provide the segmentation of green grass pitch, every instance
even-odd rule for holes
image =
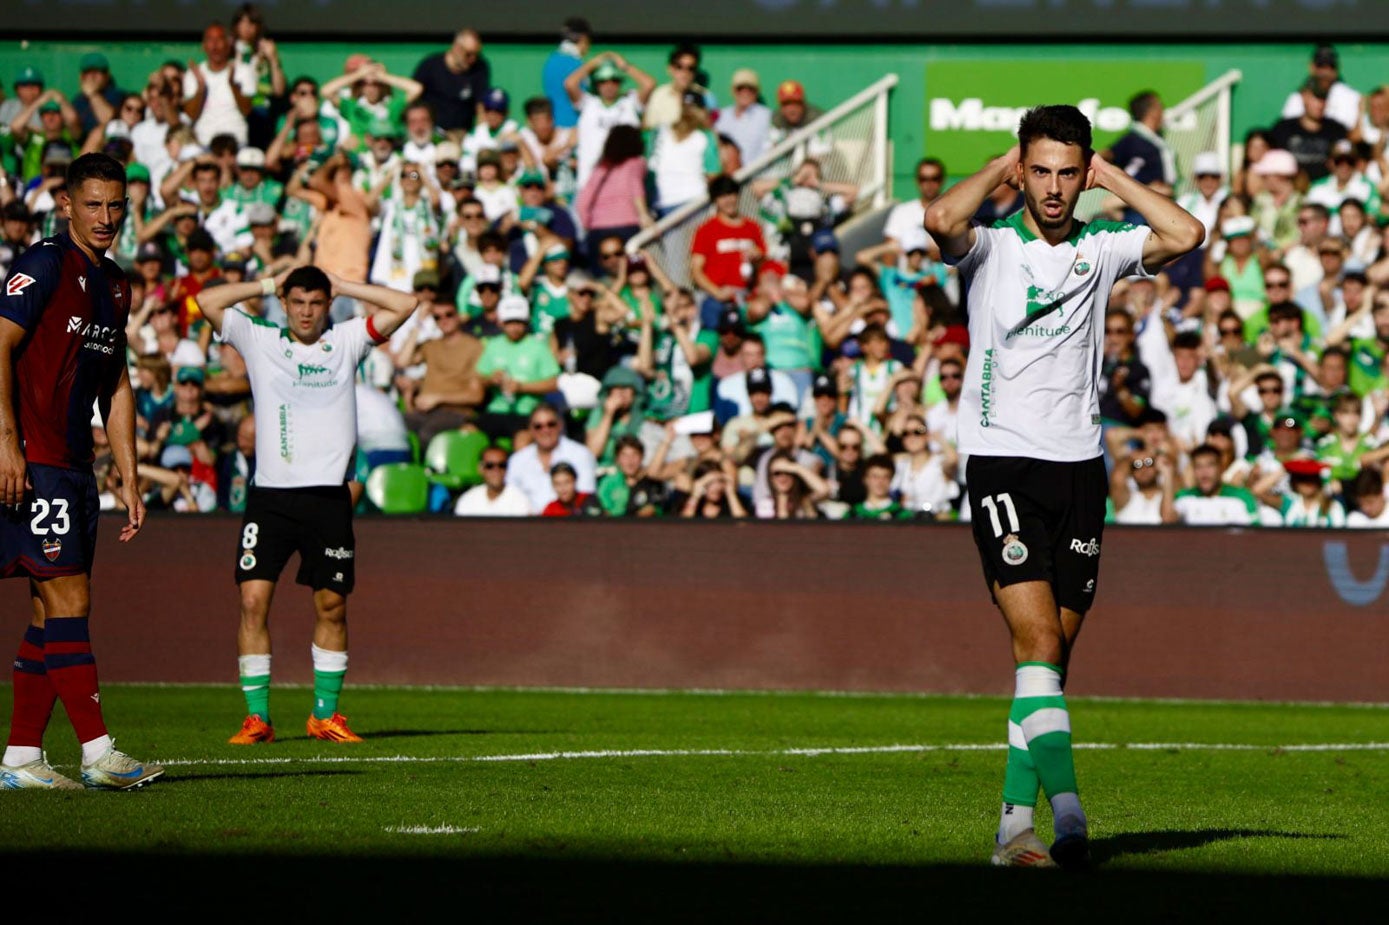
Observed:
[[[844,921],[968,903],[996,903],[1015,887],[1029,897],[1086,898],[1085,911],[1124,909],[1126,921],[1223,910],[1323,913],[1381,894],[1389,878],[1389,717],[1382,707],[1073,700],[1081,791],[1091,820],[1096,869],[1084,875],[987,868],[998,808],[1007,702],[1001,699],[874,695],[348,688],[342,705],[366,743],[341,747],[304,738],[309,691],[276,687],[271,704],[281,741],[249,748],[224,744],[241,719],[236,688],[112,686],[103,699],[118,746],[141,758],[168,762],[167,778],[137,793],[0,793],[5,870],[40,877],[71,857],[159,871],[165,901],[198,903],[203,882],[221,890],[236,876],[258,878],[269,895],[306,903],[302,884],[326,872],[349,887],[355,909],[392,895],[420,899],[417,880],[530,917],[547,920],[766,921],[809,917]],[[77,748],[59,709],[48,736],[49,760],[76,776]],[[0,688],[0,710],[8,714],[9,688]]]

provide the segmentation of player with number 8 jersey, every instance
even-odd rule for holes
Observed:
[[[126,175],[121,164],[105,154],[87,154],[72,162],[66,174],[68,232],[46,239],[19,257],[0,295],[0,543],[0,576],[28,578],[33,605],[30,621],[14,663],[12,724],[0,769],[0,789],[132,789],[162,776],[160,765],[140,762],[116,750],[106,728],[89,632],[90,584],[99,516],[98,493],[93,469],[92,409],[100,413],[121,479],[119,497],[128,515],[119,540],[131,541],[143,525],[144,511],[137,488],[134,395],[125,365],[130,289],[120,267],[107,256],[126,216]],[[57,699],[61,701],[82,746],[82,785],[53,770],[43,753],[43,737]]]
[[[1089,861],[1088,821],[1080,803],[1072,750],[1070,714],[1062,691],[1071,652],[1096,591],[1107,490],[1098,401],[1105,311],[1113,283],[1131,274],[1151,275],[1165,263],[1200,246],[1205,227],[1171,200],[1136,181],[1093,151],[1089,120],[1073,106],[1040,106],[1021,117],[1017,146],[944,194],[927,209],[924,225],[968,285],[967,308],[971,347],[959,410],[958,450],[969,455],[967,471],[973,530],[987,584],[1009,628],[1015,662],[1015,695],[1009,718],[1002,812],[992,857],[995,866],[1082,867]],[[1105,188],[1138,212],[1149,225],[1077,221],[1073,213],[1082,190]],[[990,193],[1005,182],[1023,190],[1025,209],[986,228],[970,221]],[[1034,834],[1033,813],[1039,789],[1045,791],[1053,812],[1055,839],[1049,847]]]
[[[269,707],[270,661],[269,609],[280,574],[291,556],[299,553],[298,583],[311,587],[316,618],[311,649],[314,672],[314,705],[306,726],[310,737],[336,742],[360,742],[337,707],[347,668],[347,599],[355,580],[355,544],[352,527],[353,499],[348,484],[356,442],[355,372],[372,348],[383,343],[417,307],[415,296],[383,287],[343,281],[311,266],[283,272],[279,277],[217,287],[200,293],[196,301],[211,326],[246,359],[256,417],[257,467],[245,509],[235,568],[240,594],[239,671],[248,714],[231,744],[257,744],[275,740]],[[279,292],[289,322],[283,329],[231,306],[256,296]],[[328,307],[337,295],[353,298],[375,310],[371,315],[328,327]]]

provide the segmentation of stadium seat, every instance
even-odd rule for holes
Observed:
[[[425,512],[427,504],[429,485],[426,469],[422,466],[409,463],[390,463],[374,468],[366,480],[366,495],[373,504],[385,514],[415,514]]]
[[[456,490],[480,483],[479,460],[489,442],[488,437],[480,431],[462,431],[455,430],[441,432],[431,440],[425,452],[424,462],[429,474],[429,480],[450,490]]]

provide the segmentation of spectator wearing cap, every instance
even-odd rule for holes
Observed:
[[[555,466],[561,464],[568,466],[577,493],[592,494],[596,484],[596,465],[592,454],[583,443],[565,436],[562,419],[555,407],[542,401],[531,411],[527,424],[525,445],[512,454],[507,466],[506,483],[521,490],[529,500],[532,513],[539,514],[557,497],[550,475]]]
[[[690,277],[702,294],[701,321],[709,326],[714,326],[725,306],[743,299],[754,279],[755,267],[767,254],[767,246],[759,224],[740,213],[740,184],[731,177],[722,174],[709,181],[708,191],[715,210],[713,215],[696,229],[691,246]]]
[[[603,243],[614,241],[620,254],[623,245],[650,222],[646,197],[647,162],[644,155],[645,147],[639,130],[633,125],[624,123],[612,127],[607,133],[601,155],[585,183],[581,185],[575,204],[575,213],[585,232],[584,247],[590,266],[600,272]]]
[[[1265,501],[1276,501],[1275,509],[1280,516],[1282,525],[1288,527],[1329,527],[1338,528],[1346,526],[1346,513],[1340,502],[1331,496],[1327,482],[1327,466],[1319,460],[1299,458],[1288,460],[1283,467],[1286,473],[1286,486],[1275,496]]]
[[[211,279],[220,277],[221,273],[216,261],[217,245],[211,234],[203,228],[197,228],[189,235],[186,246],[187,273],[176,278],[169,294],[170,301],[176,305],[178,310],[178,329],[184,336],[192,336],[197,333],[192,326],[202,317],[196,303],[196,297]]]
[[[443,140],[433,146],[433,161],[428,164],[417,164],[440,190],[451,194],[455,187],[461,187],[464,174],[462,163],[463,153],[461,145],[450,140]],[[380,178],[385,179],[402,170],[407,159],[398,155],[393,158],[397,168],[382,173]],[[453,208],[448,210],[450,218],[456,213],[456,203],[451,195],[443,198],[452,202]],[[470,171],[472,182],[468,192],[470,196],[476,187],[476,174]]]
[[[119,115],[119,107],[127,94],[116,86],[110,74],[109,63],[105,55],[100,52],[94,51],[83,54],[79,60],[79,95],[72,101],[73,108],[78,116],[81,134],[85,136]]]
[[[769,135],[769,147],[774,146],[790,135],[810,124],[823,115],[823,110],[808,103],[804,86],[800,81],[789,79],[779,83],[776,93],[778,108],[771,118],[771,129]],[[817,144],[811,144],[811,153],[823,153],[828,135]]]
[[[225,431],[205,393],[205,372],[202,366],[179,366],[175,364],[173,401],[153,415],[151,423],[157,441],[165,446],[172,445],[187,446],[200,463],[209,467],[216,464],[216,448],[223,444]]]
[[[407,400],[405,421],[408,428],[418,435],[422,446],[427,446],[436,434],[475,423],[485,400],[485,383],[477,366],[484,352],[483,342],[463,330],[461,317],[446,302],[421,301],[427,308],[418,311],[404,342],[393,354],[398,371],[408,375],[412,367],[422,367],[423,375],[417,387],[404,389]],[[437,336],[429,337],[436,330]]]
[[[413,291],[417,301],[416,309],[394,333],[384,347],[384,358],[389,360],[389,364],[371,362],[372,358],[380,358],[380,354],[373,352],[365,369],[368,381],[379,389],[386,390],[393,383],[402,408],[411,409],[414,394],[426,371],[424,363],[414,363],[414,351],[406,349],[412,338],[415,345],[423,344],[440,337],[441,331],[434,319],[441,282],[439,274],[433,270],[416,272],[413,282]]]
[[[13,200],[0,207],[0,279],[8,278],[9,270],[17,259],[35,242],[33,217],[22,201]]]
[[[498,86],[487,90],[481,100],[481,118],[464,139],[462,144],[464,169],[477,169],[477,157],[484,151],[498,150],[504,140],[519,140],[519,125],[509,117],[510,99],[506,91]]]
[[[1113,146],[1103,153],[1104,157],[1118,166],[1138,182],[1170,195],[1177,179],[1175,155],[1161,134],[1164,111],[1163,101],[1155,91],[1146,90],[1132,96],[1128,102],[1130,121],[1129,130],[1115,142]]]
[[[623,437],[637,440],[639,447],[645,420],[645,402],[646,382],[642,375],[634,369],[618,365],[610,369],[603,378],[598,398],[598,412],[590,415],[586,426],[585,443],[595,458],[600,469],[609,468],[614,464],[619,442]]]
[[[765,380],[771,391],[771,401],[791,408],[794,413],[800,406],[802,392],[795,380],[786,372],[768,367],[766,343],[760,334],[749,331],[743,337],[740,347],[740,360],[743,370],[719,379],[715,391],[715,409],[720,419],[746,415],[753,410],[751,395],[754,385],[759,386]]]
[[[1176,491],[1170,505],[1164,503],[1162,511],[1164,523],[1178,522],[1186,525],[1207,526],[1256,526],[1260,524],[1259,501],[1245,488],[1225,483],[1222,479],[1222,452],[1210,443],[1203,443],[1191,452],[1193,486]]]
[[[498,446],[490,446],[482,451],[478,467],[482,477],[482,484],[473,487],[462,494],[454,505],[453,512],[455,516],[477,516],[500,517],[530,516],[532,512],[529,500],[519,488],[505,483],[509,454],[505,448]]]
[[[542,67],[541,80],[544,94],[550,103],[554,125],[563,131],[573,129],[577,124],[578,114],[566,89],[566,78],[581,66],[592,45],[593,31],[588,21],[581,17],[572,17],[565,20],[562,26],[559,45],[547,57]]]
[[[1206,228],[1207,241],[1213,241],[1218,228],[1218,216],[1221,205],[1231,192],[1225,182],[1225,169],[1217,152],[1208,151],[1197,154],[1193,160],[1192,169],[1194,188],[1176,199],[1179,206],[1200,220]]]
[[[478,372],[490,386],[492,392],[481,427],[494,437],[511,436],[526,426],[526,419],[544,397],[556,391],[560,368],[547,343],[530,334],[531,308],[524,296],[513,294],[503,298],[498,305],[497,317],[504,333],[485,339],[483,353],[478,363]]]
[[[577,168],[576,181],[580,190],[585,186],[604,152],[608,134],[617,125],[640,126],[643,109],[656,85],[653,77],[630,63],[618,53],[610,50],[595,55],[566,77],[564,85],[570,99],[579,114],[577,124],[578,137],[576,150]],[[624,94],[622,87],[625,77],[631,77],[637,86]],[[592,75],[593,92],[584,91],[582,83]]]
[[[55,88],[46,88],[11,119],[9,129],[14,144],[21,148],[20,173],[25,184],[29,184],[42,174],[44,162],[51,152],[66,150],[70,159],[78,148],[78,119],[75,111],[64,95]],[[31,123],[37,117],[39,128],[31,128]]]
[[[534,307],[533,332],[548,337],[553,333],[556,323],[570,316],[570,307],[568,279],[570,270],[570,252],[563,242],[547,236],[540,239],[541,243],[528,258],[517,276],[517,287]]]
[[[282,235],[279,231],[279,218],[274,208],[263,202],[251,202],[245,209],[245,217],[251,238],[251,244],[248,250],[248,274],[255,277],[275,275],[292,263],[297,254],[297,246],[291,235]]]
[[[709,129],[709,122],[704,93],[692,87],[685,90],[680,99],[676,117],[653,126],[649,163],[657,196],[656,211],[658,218],[663,217],[688,202],[701,197],[707,190],[709,181],[721,172],[717,139]]]
[[[230,133],[242,146],[248,142],[248,117],[256,91],[256,74],[251,67],[232,58],[233,47],[226,27],[214,22],[204,30],[202,43],[205,59],[189,68],[183,78],[183,111],[192,120],[199,143],[206,147],[217,134]]]
[[[772,398],[772,379],[770,371],[761,366],[749,370],[742,377],[742,393],[746,396],[745,409],[725,418],[722,429],[721,446],[740,466],[755,458],[755,451],[770,444],[771,414],[779,409],[794,425],[796,416],[789,405],[774,406]],[[737,405],[725,404],[723,408],[737,410]]]
[[[1215,247],[1206,248],[1205,273],[1207,280],[1219,278],[1225,282],[1225,289],[1230,293],[1233,306],[1242,319],[1251,316],[1265,305],[1264,272],[1260,256],[1256,251],[1255,233],[1258,229],[1254,217],[1241,215],[1224,219],[1219,225],[1226,252],[1217,260]]]
[[[450,49],[423,58],[413,72],[413,79],[423,87],[421,99],[433,108],[438,126],[459,139],[472,130],[478,118],[481,101],[492,84],[490,64],[482,53],[483,43],[476,29],[464,28],[455,33]]]
[[[1329,175],[1311,183],[1304,202],[1321,204],[1332,213],[1332,233],[1341,233],[1338,211],[1345,199],[1356,199],[1361,205],[1363,210],[1373,214],[1379,214],[1381,199],[1377,185],[1368,179],[1362,169],[1366,158],[1362,157],[1355,143],[1348,139],[1341,139],[1332,146],[1329,162]]]
[[[759,421],[762,431],[757,440],[757,448],[750,456],[746,451],[746,440],[742,441],[730,451],[735,459],[742,459],[745,464],[751,462],[754,473],[752,488],[753,511],[760,517],[770,517],[773,506],[774,493],[771,476],[773,463],[779,458],[789,459],[817,477],[823,469],[823,460],[805,446],[805,431],[794,412],[786,404],[774,404],[766,416]],[[743,430],[744,436],[751,431]],[[730,428],[736,427],[731,421]]]
[[[150,175],[149,171],[144,165],[136,163],[126,166],[126,174],[128,206],[126,220],[122,223],[115,242],[109,253],[125,270],[133,267],[144,229],[153,212]]]
[[[207,513],[216,509],[217,499],[214,470],[206,466],[199,470],[198,461],[188,447],[180,444],[174,444],[166,447],[160,457],[158,466],[144,464],[139,467],[139,476],[151,487],[143,499],[148,510],[166,509],[179,513]]]
[[[516,276],[507,265],[507,245],[504,237],[496,231],[486,231],[477,237],[477,246],[480,262],[475,271],[468,276],[458,288],[455,299],[459,312],[466,317],[476,316],[483,307],[482,289],[490,289],[498,295],[520,292]]]
[[[276,209],[284,198],[284,185],[266,175],[266,158],[264,152],[254,147],[243,147],[237,152],[235,162],[235,182],[222,191],[225,198],[237,203],[244,216],[250,204],[261,203]]]
[[[1383,473],[1376,467],[1370,467],[1361,471],[1357,476],[1349,493],[1356,508],[1346,516],[1346,527],[1360,529],[1381,529],[1389,527],[1389,499],[1386,498]]]
[[[1299,115],[1282,119],[1270,129],[1269,140],[1275,149],[1287,150],[1294,156],[1300,169],[1313,182],[1328,175],[1331,151],[1336,142],[1347,137],[1348,129],[1342,123],[1326,117],[1327,92],[1315,78],[1309,77],[1301,89],[1303,110]]]
[[[716,132],[733,140],[738,149],[742,163],[749,164],[762,155],[769,146],[772,114],[771,109],[762,102],[760,80],[757,72],[749,68],[740,68],[734,72],[731,82],[732,104],[721,109],[714,127]]]
[[[1302,195],[1296,189],[1296,180],[1299,173],[1298,161],[1290,152],[1280,149],[1271,149],[1249,168],[1251,172],[1262,179],[1265,188],[1255,196],[1249,212],[1254,217],[1263,238],[1280,250],[1297,242],[1298,236],[1297,216],[1302,203]]]
[[[801,278],[787,274],[781,265],[768,262],[762,265],[758,286],[747,302],[747,320],[750,330],[758,335],[764,343],[767,363],[771,368],[789,376],[795,385],[799,399],[797,405],[802,406],[819,366],[821,342],[813,315],[809,288]]]
[[[747,334],[742,311],[735,305],[728,305],[720,312],[715,329],[718,339],[717,345],[711,365],[712,376],[715,382],[745,370],[743,363],[741,348],[742,343]]]
[[[803,418],[805,425],[801,431],[800,442],[802,447],[811,451],[821,459],[822,471],[831,472],[838,454],[838,437],[848,419],[840,406],[840,396],[835,377],[821,372],[812,381],[809,400],[803,404]]]
[[[45,87],[44,78],[40,70],[32,65],[24,65],[17,70],[13,83],[14,97],[0,101],[0,144],[4,145],[4,151],[0,153],[0,166],[13,167],[9,162],[9,147],[16,140],[10,137],[12,131],[10,127],[12,121],[42,95]],[[30,129],[37,130],[41,128],[41,123],[35,110],[28,123]]]
[[[519,273],[535,253],[543,256],[552,245],[557,245],[564,251],[567,273],[570,252],[578,233],[573,220],[567,209],[549,196],[545,177],[538,169],[527,168],[515,179],[519,206],[502,221],[501,230],[509,237],[509,263],[511,268]]]
[[[698,84],[697,77],[701,62],[701,53],[699,47],[690,43],[680,43],[671,50],[667,59],[667,73],[670,79],[653,90],[646,104],[642,126],[645,130],[653,132],[663,127],[673,125],[683,117],[688,96],[698,96],[701,109],[706,109],[709,105],[706,99],[708,89]]]
[[[385,195],[377,199],[381,229],[375,245],[375,254],[369,277],[373,283],[405,292],[412,291],[414,275],[422,270],[437,270],[443,229],[439,213],[440,195],[421,166],[407,161]]]
[[[1335,48],[1329,45],[1319,45],[1314,50],[1308,68],[1309,73],[1308,80],[1314,84],[1325,101],[1325,116],[1343,126],[1347,132],[1356,127],[1360,120],[1361,104],[1361,95],[1341,80],[1339,69],[1339,56]],[[1295,119],[1303,115],[1306,109],[1306,100],[1301,89],[1288,94],[1281,113],[1282,119]]]
[[[131,313],[127,330],[128,342],[137,354],[153,352],[155,347],[152,341],[146,342],[137,333],[145,322],[145,316],[141,314],[136,324],[137,314],[146,313],[167,301],[167,290],[164,264],[165,254],[159,243],[148,241],[138,247],[133,264],[135,274],[139,277],[142,300],[136,303],[132,295]]]
[[[370,138],[395,138],[404,132],[404,114],[406,107],[420,97],[424,89],[418,81],[390,73],[384,65],[362,55],[355,55],[348,58],[348,66],[343,74],[323,84],[319,93],[325,102],[334,106],[349,128],[348,146],[360,149],[367,145]]]

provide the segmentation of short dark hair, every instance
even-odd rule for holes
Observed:
[[[307,292],[322,291],[326,296],[331,296],[331,282],[325,273],[317,267],[309,265],[296,268],[289,274],[283,285],[283,293],[288,294],[292,288],[300,288]]]
[[[708,193],[710,200],[715,200],[725,195],[739,193],[742,185],[732,176],[721,173],[708,181]]]
[[[1150,90],[1144,90],[1131,97],[1128,103],[1128,110],[1132,121],[1140,121],[1146,117],[1156,105],[1160,104],[1160,98],[1156,91]]]
[[[1184,349],[1188,349],[1195,350],[1200,348],[1203,342],[1200,334],[1194,331],[1184,331],[1174,335],[1171,346],[1173,350]]]
[[[550,472],[551,477],[561,474],[566,474],[573,478],[577,479],[577,473],[575,467],[567,462],[561,461],[556,463],[551,467]]]
[[[1065,144],[1076,144],[1082,149],[1087,166],[1093,152],[1090,120],[1074,105],[1045,105],[1029,109],[1019,122],[1018,137],[1021,152],[1025,154],[1033,140],[1045,138]]]
[[[624,449],[630,448],[635,450],[644,456],[645,452],[645,448],[640,438],[632,434],[624,434],[616,439],[614,446],[614,457]]]
[[[1323,361],[1329,356],[1334,356],[1338,357],[1344,362],[1348,363],[1350,358],[1349,351],[1340,345],[1327,347],[1322,351],[1321,360]]]
[[[1302,323],[1303,319],[1303,310],[1294,302],[1284,300],[1271,304],[1268,310],[1269,322],[1295,319]]]
[[[1137,422],[1138,426],[1152,425],[1166,425],[1168,422],[1168,417],[1164,412],[1157,408],[1152,406],[1147,406],[1139,414]]]
[[[547,97],[541,96],[535,96],[526,100],[523,106],[524,116],[529,117],[544,113],[553,113],[553,105]]]
[[[490,230],[479,235],[477,239],[477,248],[480,254],[483,249],[494,248],[506,253],[507,249],[507,243],[505,238],[501,233]]]
[[[547,401],[539,401],[530,413],[527,420],[533,420],[538,414],[547,413],[559,419],[563,419],[555,405]]]
[[[1255,376],[1254,381],[1256,385],[1261,382],[1273,380],[1279,384],[1280,388],[1284,387],[1283,376],[1275,370],[1267,369]]]
[[[21,221],[32,224],[34,217],[22,199],[16,198],[0,208],[0,220],[7,221]]]
[[[642,156],[645,152],[645,143],[638,128],[630,125],[618,125],[611,128],[604,143],[599,162],[607,167],[614,167],[636,157]]]
[[[569,17],[563,22],[561,33],[562,38],[569,41],[575,41],[581,37],[592,38],[593,34],[592,28],[588,20],[582,17]]]
[[[239,143],[234,135],[227,133],[220,133],[212,137],[209,143],[208,148],[211,153],[218,156],[228,153],[235,154],[239,148]]]
[[[191,173],[194,178],[201,174],[209,172],[214,172],[220,175],[221,169],[216,163],[205,161],[201,161],[196,163]]]
[[[1357,412],[1363,411],[1363,405],[1362,400],[1359,396],[1352,392],[1346,392],[1337,393],[1332,402],[1332,409],[1333,413],[1345,410],[1353,410]]]
[[[754,342],[760,344],[765,348],[765,339],[759,332],[753,331],[746,331],[743,336],[743,342]]]
[[[1312,202],[1303,202],[1300,209],[1310,212],[1317,216],[1320,220],[1329,222],[1330,216],[1330,211],[1326,206],[1320,203]]]
[[[65,176],[66,187],[70,190],[77,190],[81,184],[90,179],[120,183],[124,189],[127,182],[124,166],[117,160],[109,155],[98,152],[85,154],[72,161],[67,168]]]
[[[302,85],[310,85],[316,93],[319,87],[319,83],[314,77],[307,75],[300,75],[293,80],[290,86],[291,91]]]
[[[867,324],[858,335],[858,341],[861,343],[875,339],[880,339],[886,342],[890,342],[890,338],[886,329],[882,324]]]
[[[943,176],[947,173],[944,163],[939,158],[931,156],[927,156],[921,158],[917,163],[915,170],[920,171],[922,167],[933,166],[940,170]]]
[[[692,43],[682,42],[673,48],[668,57],[668,64],[674,65],[679,58],[685,56],[692,56],[695,60],[696,69],[702,62],[702,53],[698,46]]]
[[[1190,452],[1190,457],[1193,462],[1200,456],[1213,456],[1219,462],[1221,458],[1221,451],[1213,445],[1209,443],[1202,443]]]
[[[875,468],[886,470],[891,473],[895,473],[896,467],[893,458],[884,452],[870,456],[864,460],[862,468],[865,473],[869,470]]]
[[[1112,318],[1118,317],[1123,319],[1126,323],[1132,332],[1134,325],[1133,316],[1126,310],[1122,308],[1115,307],[1107,309],[1105,316],[1106,323]]]
[[[1371,466],[1360,470],[1355,478],[1353,497],[1378,496],[1383,493],[1384,483],[1382,473],[1375,467]]]

